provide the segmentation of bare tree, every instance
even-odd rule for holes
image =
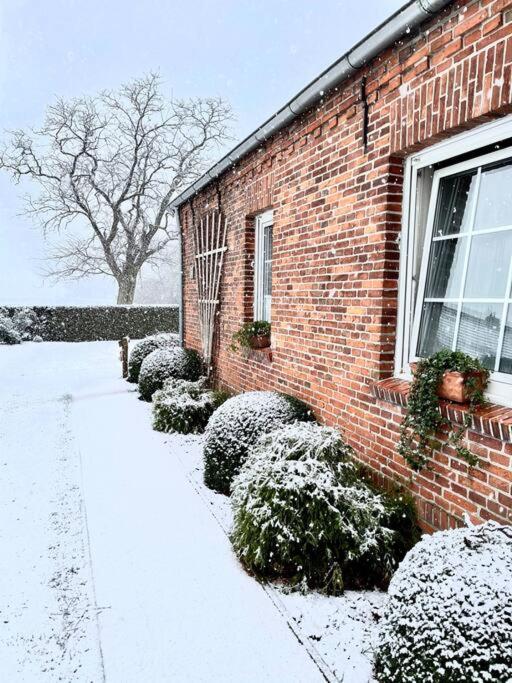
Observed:
[[[174,196],[203,172],[210,152],[228,138],[228,128],[231,117],[230,107],[221,99],[164,100],[159,77],[153,74],[125,85],[116,91],[106,91],[94,97],[84,97],[67,101],[61,99],[48,108],[43,127],[36,130],[12,132],[0,152],[0,165],[17,182],[26,177],[37,183],[39,192],[26,198],[26,211],[40,223],[45,235],[54,230],[63,236],[59,246],[49,255],[54,264],[48,273],[56,277],[75,278],[102,274],[114,277],[118,285],[118,304],[132,304],[138,275],[144,263],[151,263],[173,237],[168,208]]]

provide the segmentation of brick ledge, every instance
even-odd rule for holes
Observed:
[[[244,349],[243,355],[246,360],[249,360],[264,364],[271,364],[273,359],[272,356],[272,347],[268,347],[263,349]]]
[[[500,440],[504,442],[512,442],[512,409],[495,404],[490,403],[477,410],[473,418],[469,429],[473,432]],[[393,378],[389,378],[373,383],[372,388],[373,394],[377,399],[403,407],[407,407],[407,401],[410,385],[410,381]],[[456,424],[462,424],[464,415],[468,411],[466,406],[442,400],[440,404],[441,413]]]

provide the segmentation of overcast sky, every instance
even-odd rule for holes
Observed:
[[[179,97],[220,95],[230,101],[236,115],[235,137],[240,140],[287,101],[291,96],[379,23],[401,6],[405,0],[182,0],[0,0],[0,130],[39,125],[43,119],[45,108],[56,96],[71,97],[118,86],[122,82],[158,69],[169,93]],[[115,299],[115,281],[96,279],[52,285],[40,276],[45,245],[37,229],[19,215],[21,210],[20,191],[3,173],[0,177],[0,303],[51,304],[112,303]]]

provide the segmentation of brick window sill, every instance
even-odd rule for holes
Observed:
[[[268,347],[263,349],[246,349],[243,351],[243,355],[246,360],[254,361],[254,362],[266,365],[270,365],[272,362],[272,347]]]
[[[471,431],[484,436],[491,437],[506,442],[512,442],[512,409],[495,404],[489,403],[485,406],[478,409],[474,414],[470,428]],[[403,407],[407,407],[407,401],[410,385],[410,381],[392,378],[376,382],[372,386],[372,392],[377,399]],[[468,411],[466,406],[442,400],[440,404],[441,413],[455,424],[462,424],[464,415]]]

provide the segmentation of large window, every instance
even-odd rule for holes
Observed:
[[[273,216],[272,211],[268,211],[256,217],[255,226],[255,271],[254,284],[255,288],[254,293],[254,319],[271,321],[272,275],[272,249],[273,227]]]
[[[423,156],[419,155],[406,169],[401,264],[401,289],[397,352],[397,374],[408,376],[410,362],[430,355],[443,348],[462,351],[480,359],[491,372],[490,394],[493,399],[512,405],[512,147],[500,142],[492,147],[497,151],[489,151],[489,145],[481,144],[478,152],[478,132],[474,131],[469,139],[464,137],[434,148]],[[512,120],[507,123],[512,132]],[[488,127],[483,128],[488,136]]]

